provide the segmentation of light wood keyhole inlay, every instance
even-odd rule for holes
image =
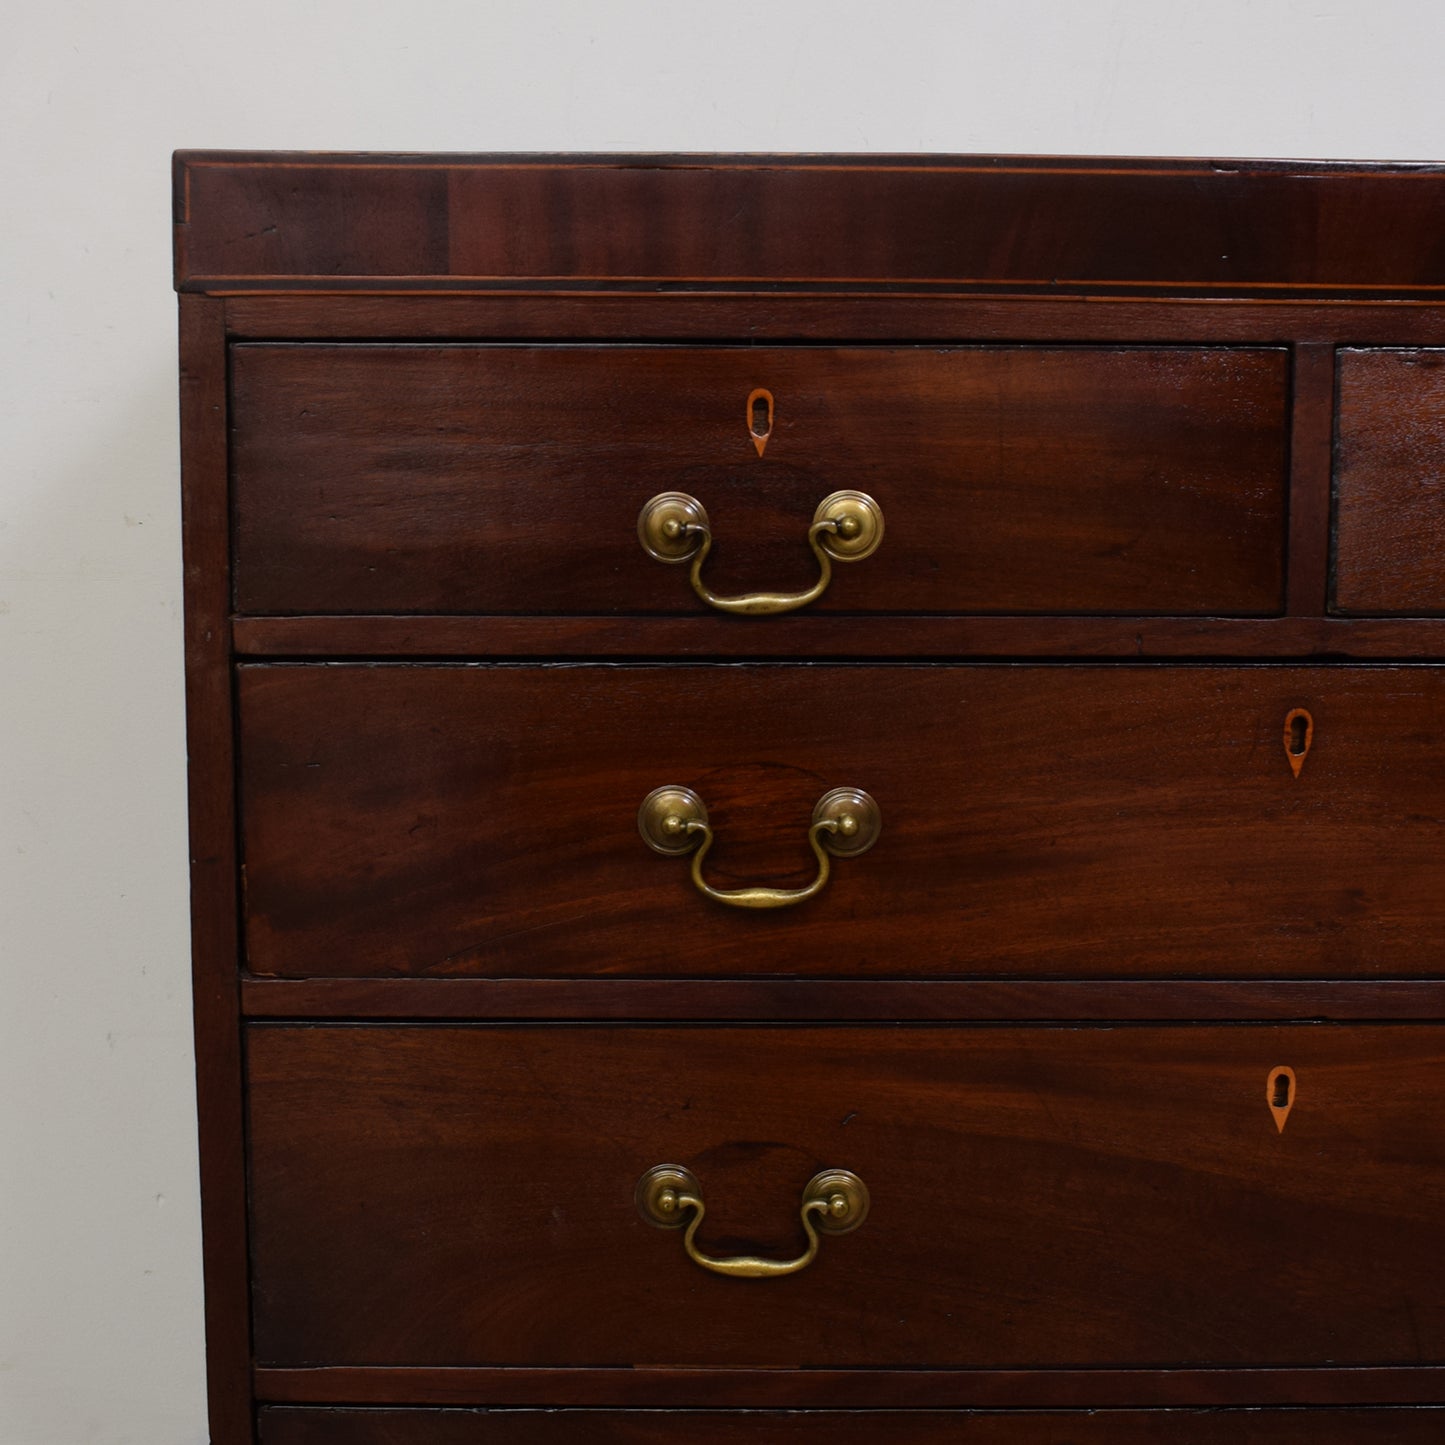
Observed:
[[[1278,1066],[1270,1071],[1267,1080],[1267,1101],[1278,1131],[1282,1134],[1286,1123],[1296,1101],[1297,1091],[1296,1077],[1293,1069],[1287,1066]]]
[[[756,388],[748,396],[746,407],[746,419],[748,430],[758,455],[762,457],[773,428],[774,416],[774,399],[772,393],[764,388]]]
[[[1284,726],[1284,746],[1294,777],[1298,779],[1312,744],[1314,725],[1312,715],[1304,708],[1294,708],[1286,716]]]

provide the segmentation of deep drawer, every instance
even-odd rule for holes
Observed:
[[[703,610],[683,570],[653,561],[638,544],[638,513],[654,494],[681,489],[704,504],[716,541],[703,581],[721,593],[806,590],[819,571],[805,540],[817,504],[838,489],[862,489],[882,506],[886,533],[877,553],[838,572],[817,608],[850,612],[1273,613],[1281,607],[1288,365],[1283,350],[1204,348],[761,348],[240,344],[231,355],[235,607],[242,613],[684,613]]]
[[[695,1445],[977,1445],[1261,1445],[1436,1445],[1445,1429],[1445,1412],[1437,1409],[1117,1410],[1086,1412],[817,1412],[529,1411],[266,1408],[259,1413],[261,1445],[673,1445],[680,1439]]]
[[[299,977],[393,975],[837,977],[1042,976],[1376,977],[1440,975],[1444,958],[1445,672],[1435,667],[876,666],[594,666],[252,665],[239,669],[247,963],[256,974]],[[827,886],[808,903],[748,910],[702,898],[690,880],[691,857],[658,857],[638,836],[638,807],[653,788],[683,784],[703,799],[715,839],[700,874],[715,889],[806,887],[819,872],[807,839],[815,803],[835,786],[864,788],[881,808],[882,833],[869,853],[833,860]]]
[[[1445,1135],[1445,1028],[1434,1026],[851,1027],[270,1026],[249,1029],[251,1217],[255,1352],[261,1365],[915,1367],[1374,1365],[1438,1361],[1445,1356],[1445,1266],[1437,1243]],[[866,1184],[872,1208],[854,1232],[824,1239],[812,1264],[782,1278],[724,1278],[687,1259],[681,1232],[644,1223],[633,1195],[640,1176],[659,1163],[691,1169],[707,1207],[695,1246],[713,1256],[799,1256],[803,1187],[819,1170],[850,1170]]]
[[[1335,609],[1342,612],[1368,614],[1445,613],[1445,349],[1345,349],[1338,354],[1338,410],[1335,463]]]

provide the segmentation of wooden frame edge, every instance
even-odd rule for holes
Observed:
[[[232,690],[228,625],[229,583],[226,350],[223,302],[185,295],[180,298],[181,460],[185,598],[185,642],[193,990],[209,1419],[212,1445],[249,1445],[253,1435],[250,1363],[246,1189],[239,982]]]

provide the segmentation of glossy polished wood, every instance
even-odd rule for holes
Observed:
[[[1438,977],[1445,943],[1445,891],[1438,888],[1436,854],[1445,797],[1438,756],[1445,716],[1445,671],[1435,668],[1154,667],[434,666],[243,666],[239,679],[248,966],[254,974],[292,976],[426,975],[884,978],[962,976]],[[837,860],[824,897],[794,908],[742,915],[697,896],[684,861],[655,856],[637,836],[637,806],[662,784],[691,786],[704,795],[717,838],[706,867],[715,886],[800,887],[816,868],[803,836],[817,798],[831,786],[865,787],[882,808],[882,838],[864,857]],[[1281,737],[1285,716],[1303,705],[1315,716],[1314,747],[1296,779]]]
[[[1287,355],[1282,350],[1068,348],[696,348],[236,345],[231,352],[236,609],[244,613],[689,613],[703,610],[679,569],[652,560],[637,543],[638,512],[654,494],[682,489],[701,500],[714,528],[707,583],[723,593],[805,590],[817,572],[804,538],[818,502],[845,487],[875,496],[887,521],[879,553],[838,570],[816,612],[1272,613],[1283,607]],[[764,451],[756,449],[746,402],[762,386],[777,400]]]
[[[590,1411],[360,1411],[271,1408],[260,1413],[260,1445],[520,1445],[670,1445],[682,1438],[700,1445],[731,1445],[742,1438],[756,1445],[954,1445],[961,1439],[976,1445],[1210,1445],[1434,1445],[1445,1426],[1441,1411],[1427,1409],[1171,1411],[1121,1411],[1075,1416],[1028,1412],[965,1415],[918,1412],[889,1415],[839,1413],[667,1414]]]
[[[1337,515],[1335,607],[1343,613],[1445,613],[1445,349],[1420,350],[1348,349],[1340,352],[1335,477]]]
[[[229,596],[225,361],[222,304],[204,297],[182,297],[180,313],[180,399],[185,577],[186,742],[189,761],[189,844],[192,966],[197,1104],[201,1125],[200,1156],[208,1405],[212,1445],[239,1445],[251,1439],[243,1113],[237,960],[238,876],[234,790],[223,781],[234,776],[232,675],[226,622]]]
[[[1329,579],[1330,493],[1335,374],[1335,348],[1321,343],[1302,343],[1294,349],[1292,378],[1290,463],[1288,611],[1295,616],[1316,617],[1325,610]]]
[[[1382,1364],[1438,1361],[1445,1352],[1445,1269],[1434,1246],[1445,1143],[1445,1030],[1431,1026],[1063,1028],[251,1026],[248,1041],[255,1350],[262,1364],[899,1367]],[[701,1243],[715,1252],[796,1253],[798,1191],[820,1167],[849,1168],[869,1183],[872,1211],[858,1231],[830,1242],[811,1268],[781,1280],[739,1281],[705,1273],[685,1258],[679,1237],[639,1219],[632,1190],[643,1171],[664,1161],[692,1168],[710,1199]],[[1265,1084],[1281,1063],[1295,1070],[1298,1096],[1283,1133],[1269,1110]]]
[[[257,1358],[269,1367],[332,1364],[803,1367],[1275,1366],[1427,1363],[1445,1355],[1445,1280],[1433,1249],[1445,1156],[1445,1030],[1427,1026],[904,1029],[880,1027],[257,1026],[249,1029],[251,1224]],[[871,1189],[869,1218],[789,1279],[738,1281],[707,1274],[686,1259],[678,1234],[649,1227],[637,1213],[632,1186],[657,1162],[692,1168],[710,1199],[701,1245],[719,1253],[796,1254],[798,1191],[821,1168],[851,1168]],[[1266,1082],[1281,1063],[1295,1070],[1299,1094],[1283,1132],[1267,1107]]]
[[[1441,303],[1406,299],[1387,290],[1374,301],[1229,300],[1045,295],[908,295],[804,291],[773,286],[756,291],[669,291],[665,298],[630,292],[596,292],[581,296],[550,292],[289,295],[239,294],[225,298],[227,334],[235,340],[377,340],[684,341],[828,341],[939,342],[1195,344],[1426,345],[1445,343],[1445,317]]]
[[[1426,165],[935,157],[401,157],[184,153],[176,159],[176,271],[183,295],[182,375],[197,1041],[212,1444],[452,1445],[479,1440],[857,1438],[1061,1445],[1437,1439],[1440,1411],[1445,1392],[1438,1270],[1441,966],[1439,669],[1445,650],[1431,511],[1445,313],[1444,170]],[[687,1149],[710,1199],[705,1247],[797,1250],[796,1191],[829,1144],[866,1143],[875,1216],[788,1285],[825,1295],[862,1264],[874,1293],[758,1328],[742,1282],[711,1279],[598,1185],[661,1132]],[[757,621],[704,614],[678,572],[647,561],[631,531],[646,488],[613,518],[621,461],[668,490],[695,476],[718,529],[707,577],[778,589],[806,553],[796,522],[840,465],[891,477],[884,548],[841,575],[823,610]],[[789,884],[809,860],[796,826],[826,780],[876,791],[885,834],[867,857],[843,862],[810,916],[749,921],[730,939],[676,866],[647,854],[632,824],[652,763],[686,766],[716,815],[720,882]],[[263,1063],[250,1234],[238,1005]],[[758,386],[775,392],[775,429],[760,460],[742,414]],[[561,1274],[586,1232],[612,1220],[627,1240]],[[520,1324],[511,1349],[556,1363],[505,1366],[475,1346]],[[1315,724],[1297,782],[1283,732],[1297,707]],[[260,1343],[293,1351],[284,1364],[253,1351],[249,1261],[256,1247]],[[547,488],[587,516],[587,533],[554,525]],[[681,1366],[687,1350],[733,1350],[740,1368]],[[883,780],[832,775],[845,744]],[[629,1298],[650,1312],[637,1341],[617,1321]],[[619,1364],[593,1367],[573,1345],[586,1333]],[[603,363],[580,387],[557,361]],[[322,1357],[341,1339],[371,1362]]]
[[[1112,659],[1407,660],[1445,661],[1445,618],[1353,619],[1306,617],[1255,619],[849,616],[792,614],[768,619],[765,627],[726,617],[543,617],[373,616],[237,617],[231,627],[236,653],[255,658],[612,658],[667,657],[683,659],[739,658],[838,659],[845,658]]]
[[[521,284],[561,286],[757,283],[1079,290],[1101,287],[1243,294],[1279,289],[1334,294],[1445,289],[1438,230],[1445,180],[1438,166],[1343,162],[935,156],[385,156],[186,151],[175,160],[176,281],[181,290],[327,290]]]
[[[390,1404],[400,1401],[420,1405],[614,1406],[625,1408],[828,1408],[880,1410],[955,1409],[1061,1410],[1182,1409],[1202,1407],[1323,1406],[1369,1401],[1375,1405],[1435,1403],[1440,1397],[1445,1368],[1415,1364],[1407,1367],[1270,1369],[917,1370],[785,1370],[586,1368],[324,1367],[255,1370],[256,1391],[261,1400],[300,1404]]]
[[[243,1012],[252,1018],[669,1020],[680,1019],[808,1021],[913,1020],[1288,1021],[1445,1020],[1445,999],[1438,981],[1416,979],[1336,980],[1142,980],[1138,979],[909,981],[761,979],[738,980],[470,978],[290,979],[246,977],[242,983]]]

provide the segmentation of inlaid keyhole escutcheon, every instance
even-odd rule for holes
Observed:
[[[1278,1131],[1282,1133],[1296,1100],[1297,1088],[1296,1075],[1291,1067],[1279,1066],[1270,1071],[1267,1082],[1267,1101]]]
[[[762,457],[773,428],[775,403],[772,393],[763,387],[752,390],[747,400],[747,423],[749,432],[758,456]]]
[[[1314,727],[1312,715],[1304,708],[1294,708],[1286,716],[1284,727],[1284,747],[1294,776],[1298,779],[1312,744]]]

